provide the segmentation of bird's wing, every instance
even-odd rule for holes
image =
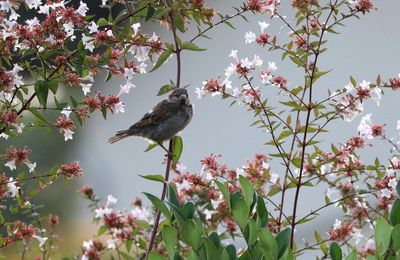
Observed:
[[[131,125],[131,129],[140,128],[144,128],[158,125],[164,122],[170,118],[172,116],[178,113],[179,111],[179,104],[170,102],[166,100],[163,100],[154,107],[153,110],[145,114],[140,121],[139,121],[132,126]]]

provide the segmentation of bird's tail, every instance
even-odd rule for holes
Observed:
[[[112,137],[108,139],[108,143],[112,144],[125,138],[129,136],[130,136],[130,134],[129,130],[121,130],[123,131],[118,131],[115,136]]]

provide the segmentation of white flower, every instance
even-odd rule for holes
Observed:
[[[68,129],[64,129],[63,132],[65,141],[72,140],[73,138],[73,136],[74,132]]]
[[[332,195],[337,194],[337,190],[335,190],[331,188],[328,187],[325,194],[326,194],[327,198],[330,200],[332,200]]]
[[[138,34],[139,29],[141,26],[141,24],[140,23],[136,23],[131,26],[133,28],[134,32],[133,36],[136,36],[137,32]]]
[[[89,10],[86,3],[84,3],[81,1],[80,0],[80,5],[78,9],[77,8],[76,13],[84,17],[86,16],[86,12]]]
[[[116,241],[114,239],[111,239],[107,240],[107,248],[110,249],[115,249],[117,246]]]
[[[102,218],[107,215],[111,213],[112,211],[112,209],[107,207],[101,207],[96,209],[95,210],[95,218]]]
[[[36,9],[42,4],[41,0],[25,0],[26,4],[28,5],[29,9]]]
[[[93,242],[90,240],[88,241],[84,241],[82,247],[83,247],[85,251],[87,251],[93,246]]]
[[[89,93],[91,92],[91,88],[93,84],[89,83],[80,83],[80,85],[85,96]]]
[[[333,227],[335,229],[339,228],[341,226],[342,222],[340,220],[336,219],[334,224]]]
[[[213,199],[210,200],[211,204],[214,209],[217,209],[220,203],[222,203],[223,195],[221,194],[217,200],[213,200]]]
[[[27,165],[29,169],[29,173],[33,172],[35,169],[37,165],[37,163],[35,162],[33,163],[26,163],[26,165]]]
[[[206,94],[206,90],[205,92],[203,88],[198,88],[198,86],[195,90],[195,93],[198,99],[202,99]]]
[[[108,0],[102,0],[102,6],[106,5]]]
[[[182,163],[178,162],[180,163],[177,163],[176,167],[176,171],[177,171],[182,174],[186,172],[187,171],[187,167]]]
[[[267,170],[268,168],[269,170],[270,166],[267,162],[263,161],[262,164],[262,168]]]
[[[259,24],[261,29],[261,33],[264,33],[265,29],[269,27],[269,24],[265,22],[258,22],[258,24]]]
[[[368,239],[365,246],[365,249],[369,249],[373,250],[375,247],[375,243],[374,239]]]
[[[72,111],[71,110],[70,106],[69,106],[65,108],[63,108],[63,110],[59,113],[63,114],[68,118],[69,118]]]
[[[107,30],[106,33],[107,36],[112,37],[114,36],[112,30]]]
[[[10,170],[15,170],[16,168],[16,160],[14,159],[10,161],[8,161],[5,165],[5,166],[10,168]]]
[[[132,81],[133,77],[135,74],[134,70],[131,68],[124,68],[124,75],[126,79],[130,81],[131,79]]]
[[[250,31],[246,33],[245,36],[245,43],[248,44],[249,44],[256,41],[256,34]]]
[[[388,184],[388,186],[395,190],[397,186],[397,182],[396,178],[391,178]]]
[[[400,130],[400,120],[397,120],[397,123],[396,130]]]
[[[9,137],[9,135],[5,134],[6,133],[2,133],[1,132],[0,137],[5,139],[6,141]]]
[[[391,198],[392,194],[392,192],[388,189],[386,188],[381,190],[381,194],[380,196],[381,198],[385,197],[389,199]]]
[[[48,239],[47,237],[42,237],[35,235],[31,236],[35,238],[39,241],[39,247],[42,248],[43,248],[44,245]]]
[[[232,50],[230,54],[229,53],[229,57],[230,57],[234,58],[238,63],[239,61],[237,54],[238,51],[236,50]]]
[[[362,239],[364,238],[364,235],[362,234],[360,229],[354,229],[352,236],[352,237],[355,241],[356,246],[361,240]]]
[[[278,184],[279,175],[274,173],[272,173],[270,177],[270,182],[275,183],[273,184]]]
[[[90,51],[91,52],[93,52],[94,48],[95,48],[94,43],[94,38],[89,36],[83,35],[82,36],[82,42],[84,46],[84,48]]]
[[[144,46],[132,45],[129,50],[129,52],[133,54],[138,62],[142,62],[147,60],[148,59],[148,55],[151,49],[152,48],[148,46]]]
[[[140,64],[137,68],[138,69],[140,74],[145,74],[146,72],[146,70],[147,64],[143,62],[141,63]]]
[[[148,213],[147,209],[140,207],[134,207],[132,211],[131,209],[131,214],[135,219],[140,220],[147,221],[149,216],[149,211]]]
[[[192,186],[190,184],[187,180],[183,180],[182,183],[176,183],[177,189],[179,191],[186,189],[188,189]]]
[[[251,63],[255,66],[257,67],[261,67],[263,63],[263,60],[257,55],[255,55]]]
[[[13,181],[13,179],[11,176],[8,181],[7,186],[8,192],[10,197],[15,197],[17,195],[20,188],[16,186],[16,181]]]
[[[122,85],[120,85],[120,91],[118,95],[119,96],[121,96],[123,94],[129,94],[130,90],[131,89],[136,87],[132,82],[128,81],[127,80],[126,84]]]
[[[277,70],[278,69],[275,62],[268,62],[268,67],[267,71],[272,73],[273,72]]]
[[[114,197],[112,195],[108,195],[107,197],[107,201],[106,205],[108,206],[111,205],[116,204],[118,200]]]
[[[372,89],[371,92],[374,95],[371,95],[371,99],[375,101],[377,104],[377,106],[380,106],[380,101],[382,98],[382,90],[378,87],[376,87]]]
[[[373,133],[371,125],[371,118],[372,114],[367,114],[362,118],[360,123],[357,129],[359,132],[361,137],[369,139],[374,139]]]
[[[28,25],[28,29],[29,27],[30,29],[34,27],[39,25],[40,23],[40,22],[37,17],[32,18],[34,19],[29,19],[24,22]]]
[[[204,210],[203,211],[203,212],[205,216],[206,220],[211,220],[212,216],[215,212],[216,211],[206,209]]]
[[[39,6],[39,10],[38,13],[45,14],[45,15],[49,15],[50,7],[50,6],[46,4],[42,6]]]
[[[97,33],[98,31],[98,26],[93,20],[88,27],[88,28],[90,32],[90,34]]]
[[[25,128],[25,124],[23,123],[19,123],[21,124],[16,124],[14,125],[17,131],[17,133],[21,134],[24,128]]]
[[[119,103],[115,104],[115,111],[117,114],[120,113],[125,113],[125,103],[121,101]]]
[[[64,30],[67,34],[67,37],[71,37],[71,41],[75,41],[73,40],[77,37],[74,34],[74,26],[72,22],[67,22],[69,23],[64,23],[63,26]]]

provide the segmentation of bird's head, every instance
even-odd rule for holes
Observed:
[[[183,105],[189,106],[190,104],[190,103],[188,95],[187,90],[183,88],[178,88],[171,92],[171,93],[169,96],[169,101],[172,102],[176,103],[180,103]]]

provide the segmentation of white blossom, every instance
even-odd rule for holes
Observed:
[[[98,31],[98,26],[93,20],[88,27],[88,28],[90,32],[90,34],[97,33]]]
[[[32,236],[32,237],[37,239],[39,242],[39,247],[42,249],[44,245],[48,239],[47,237],[42,237],[35,235]]]
[[[20,188],[21,187],[16,186],[16,181],[13,181],[13,177],[10,177],[7,184],[8,193],[10,197],[15,197],[17,195]]]
[[[87,6],[87,4],[81,1],[80,0],[80,5],[76,11],[76,13],[84,17],[86,16],[86,12],[90,9]]]
[[[117,114],[120,113],[125,113],[125,104],[124,102],[120,102],[116,104],[115,105],[115,111]]]
[[[149,213],[148,210],[142,207],[135,207],[131,210],[131,214],[135,219],[140,220],[147,221],[149,217]]]
[[[248,44],[249,44],[256,41],[256,34],[250,31],[246,33],[245,36],[245,43]]]
[[[6,164],[5,162],[5,166],[10,168],[10,170],[15,170],[16,168],[16,160],[14,159],[10,161],[9,160]]]

